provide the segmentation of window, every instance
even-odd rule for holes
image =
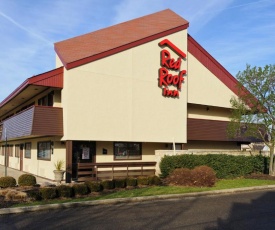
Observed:
[[[4,157],[5,153],[5,147],[6,149],[5,145],[2,145],[2,149],[1,153]]]
[[[25,158],[31,158],[31,142],[27,142],[29,143],[25,143]]]
[[[19,158],[20,154],[20,145],[15,145],[15,157]]]
[[[141,149],[142,149],[141,143],[127,142],[115,142],[114,145],[114,159],[117,160],[132,160],[141,159],[142,153]]]
[[[13,155],[13,145],[9,145],[8,148],[8,155],[12,157]]]
[[[51,92],[47,95],[43,97],[38,100],[38,105],[45,106],[53,106],[54,91]]]
[[[37,154],[37,158],[43,160],[51,160],[51,142],[49,141],[45,142],[38,142],[37,145],[37,150],[38,150]]]

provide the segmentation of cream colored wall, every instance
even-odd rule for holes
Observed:
[[[156,40],[102,59],[93,62],[64,72],[64,87],[62,93],[62,102],[64,117],[64,135],[63,140],[85,140],[120,141],[159,142],[172,142],[174,138],[176,142],[182,143],[186,142],[186,122],[187,114],[186,110],[187,90],[187,82],[182,85],[182,89],[179,98],[166,98],[162,96],[162,91],[158,86],[158,72],[160,68],[160,55],[161,49],[158,44],[163,38]],[[166,37],[187,54],[187,31],[182,31]],[[187,69],[187,61],[182,61],[181,70]],[[177,58],[177,55],[167,47],[165,49],[169,50],[173,58]],[[174,72],[169,70],[170,73]]]
[[[98,141],[100,142],[96,142],[96,163],[118,162],[133,162],[133,160],[114,160],[113,143],[114,142],[110,142],[104,141],[102,142]],[[159,149],[163,149],[165,148],[165,144],[161,143],[142,143],[142,159],[140,160],[134,160],[135,162],[138,161],[149,161],[147,162],[155,161],[155,150]],[[108,153],[106,154],[102,154],[102,148],[107,149]]]
[[[188,53],[188,103],[192,103],[197,104],[214,106],[227,108],[231,108],[230,100],[232,96],[236,96],[231,90],[214,75],[203,65],[195,58],[192,54]]]
[[[230,116],[231,112],[230,109],[218,107],[206,106],[204,105],[188,104],[188,110],[187,108],[188,114],[188,118],[198,119],[215,120],[226,121],[230,121]]]
[[[54,180],[54,176],[53,171],[55,169],[54,164],[57,160],[64,160],[65,163],[66,161],[66,153],[65,144],[63,144],[59,141],[57,141],[57,138],[53,138],[47,137],[49,138],[29,139],[25,139],[25,140],[9,142],[8,144],[16,145],[17,144],[24,144],[28,142],[31,142],[31,158],[25,158],[25,148],[23,151],[23,170],[24,172],[33,174],[39,176]],[[41,142],[39,141],[53,141],[54,143],[54,151],[52,155],[51,156],[51,160],[38,160],[37,157],[37,142]],[[13,157],[9,157],[9,167],[19,170],[20,168],[20,158],[15,157],[15,149],[13,149]],[[4,156],[0,156],[0,164],[4,164]]]
[[[63,64],[57,54],[56,55],[56,68],[58,68],[62,66],[63,66]]]
[[[23,171],[31,173],[39,176],[48,178],[53,180],[54,178],[53,170],[55,170],[54,163],[58,160],[64,160],[65,163],[66,161],[66,152],[65,145],[60,142],[61,141],[54,141],[54,150],[50,161],[42,160],[38,160],[37,157],[37,142],[42,141],[49,141],[53,139],[48,138],[44,138],[42,139],[36,139],[32,141],[31,158],[32,159],[24,158],[24,166]]]
[[[183,149],[186,150],[200,150],[198,149],[207,150],[240,150],[240,146],[235,142],[231,142],[207,141],[188,141],[188,143],[186,144],[184,144]]]

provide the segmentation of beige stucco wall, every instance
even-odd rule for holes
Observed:
[[[93,62],[64,72],[64,87],[62,91],[62,102],[64,117],[64,135],[63,140],[87,140],[110,141],[169,142],[173,141],[182,143],[186,142],[186,121],[187,113],[186,109],[187,91],[187,81],[182,86],[179,98],[166,98],[162,96],[162,91],[158,86],[158,72],[160,67],[160,52],[162,49],[158,45],[162,38],[99,60]],[[187,54],[187,31],[182,31],[166,37]],[[182,61],[181,70],[187,69],[187,61]],[[166,48],[176,60],[178,56],[166,46]]]
[[[29,173],[42,177],[54,180],[54,176],[53,171],[55,169],[54,164],[57,160],[64,160],[64,164],[66,161],[66,153],[65,144],[63,144],[59,141],[56,140],[56,138],[51,138],[47,138],[27,139],[25,140],[9,142],[7,143],[14,145],[13,148],[13,156],[9,158],[9,167],[15,169],[20,170],[20,158],[16,157],[15,156],[15,145],[18,144],[24,144],[28,142],[31,142],[31,158],[25,158],[25,148],[23,151],[23,172]],[[54,150],[52,155],[51,156],[51,160],[38,160],[37,157],[37,142],[41,142],[39,141],[53,141],[54,143]],[[0,164],[4,165],[4,156],[0,155]]]
[[[55,59],[56,57],[56,68],[58,68],[62,66],[63,66],[63,64],[57,54],[56,53]]]
[[[226,108],[216,107],[203,105],[189,104],[188,105],[188,110],[187,108],[188,114],[188,118],[199,119],[215,120],[226,121],[230,121],[230,117],[231,113],[230,109]]]
[[[231,96],[236,96],[229,88],[214,75],[203,65],[195,58],[192,54],[188,53],[188,103],[192,103],[196,104],[214,106],[227,108],[231,108],[230,102]]]

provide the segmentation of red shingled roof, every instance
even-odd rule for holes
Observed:
[[[70,69],[90,62],[122,51],[145,43],[156,39],[188,28],[189,22],[184,19],[172,11],[168,9],[142,17],[90,33],[55,43],[55,50],[66,69]]]

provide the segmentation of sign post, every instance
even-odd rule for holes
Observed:
[[[7,176],[7,131],[5,127],[5,176]]]

